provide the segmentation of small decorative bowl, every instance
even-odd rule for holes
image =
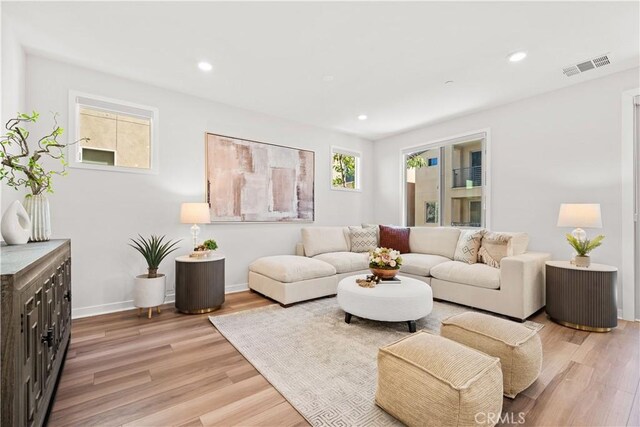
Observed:
[[[203,251],[192,251],[192,253],[188,256],[195,258],[203,258],[208,256],[212,251],[210,250],[205,250]]]
[[[395,277],[399,270],[399,268],[378,268],[370,267],[370,270],[374,275],[383,279],[392,279]]]

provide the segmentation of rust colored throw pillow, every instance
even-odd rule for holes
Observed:
[[[407,227],[400,227],[379,225],[380,239],[380,247],[388,248],[396,250],[402,253],[410,253],[409,238],[410,229]]]

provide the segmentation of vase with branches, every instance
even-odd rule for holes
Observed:
[[[51,131],[40,138],[34,143],[30,133],[24,126],[30,123],[36,123],[40,114],[34,111],[30,114],[18,113],[17,117],[10,119],[5,125],[6,132],[0,137],[0,180],[16,190],[23,188],[28,190],[24,203],[26,210],[31,218],[32,226],[30,240],[35,241],[49,240],[51,232],[48,200],[44,193],[52,193],[52,180],[55,175],[63,176],[67,174],[66,170],[67,164],[64,154],[64,149],[68,146],[83,141],[89,141],[88,137],[69,143],[65,143],[58,140],[62,135],[64,131],[57,123],[57,114],[53,115],[53,126]],[[45,167],[44,163],[45,159],[57,160],[62,166],[58,169],[50,169]]]

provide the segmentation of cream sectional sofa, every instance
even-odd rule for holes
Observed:
[[[481,263],[469,264],[453,260],[460,233],[460,229],[448,227],[412,227],[410,231],[410,253],[403,254],[403,264],[399,273],[423,281],[431,286],[434,298],[490,311],[521,320],[525,319],[545,305],[545,295],[544,264],[551,257],[546,253],[526,252],[529,239],[527,233],[505,233],[511,235],[508,251],[510,255],[502,259],[498,269]],[[249,287],[285,305],[301,301],[335,294],[338,282],[343,278],[350,275],[368,273],[368,253],[351,253],[349,227],[307,227],[302,229],[302,243],[297,245],[296,255],[259,258],[249,268]]]

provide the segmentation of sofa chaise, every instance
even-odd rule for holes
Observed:
[[[496,267],[479,262],[469,263],[454,260],[454,256],[461,234],[461,229],[450,227],[411,227],[409,235],[410,252],[402,254],[403,262],[399,274],[419,279],[432,287],[434,299],[444,300],[500,314],[523,321],[545,305],[545,289],[544,266],[550,255],[546,253],[526,252],[529,240],[527,233],[499,233],[508,236],[508,255],[501,259]],[[368,273],[368,252],[352,252],[349,227],[304,227],[302,231],[302,242],[296,246],[296,255],[285,255],[260,258],[249,266],[249,288],[277,301],[286,306],[297,302],[335,294],[338,282],[343,278],[351,275]]]

